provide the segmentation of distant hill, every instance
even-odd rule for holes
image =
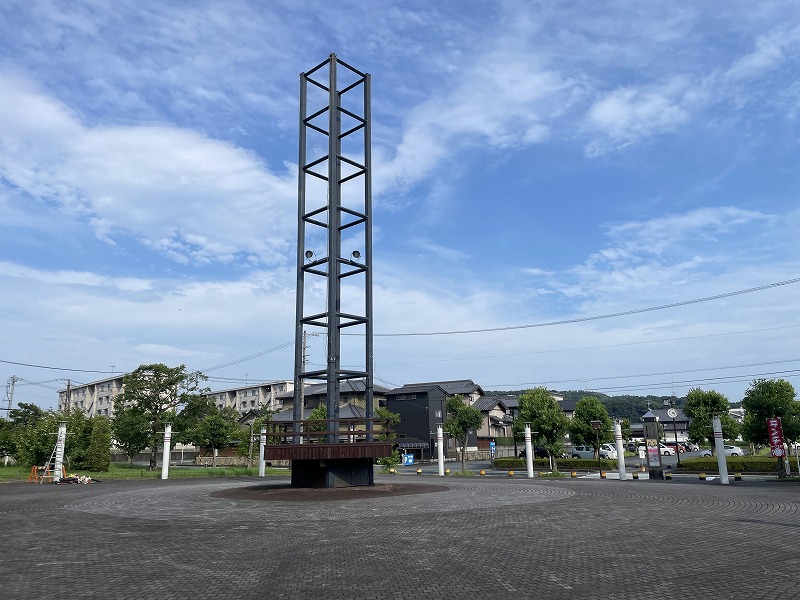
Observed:
[[[597,398],[603,403],[612,418],[626,419],[636,422],[650,409],[662,408],[665,401],[669,401],[671,396],[638,396],[632,395],[610,396],[599,392],[591,391],[573,390],[565,391],[549,390],[553,393],[562,396],[566,400],[576,402],[587,395]],[[485,391],[489,395],[513,395],[518,396],[528,390],[514,390],[512,391]],[[674,403],[677,407],[682,408],[685,402],[685,398],[675,398]]]

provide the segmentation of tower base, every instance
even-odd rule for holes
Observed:
[[[291,486],[303,488],[335,488],[374,485],[374,460],[367,458],[312,460],[293,460],[291,468]]]

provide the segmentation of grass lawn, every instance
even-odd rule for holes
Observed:
[[[116,479],[161,479],[161,467],[159,466],[156,471],[149,471],[144,466],[113,463],[108,472],[92,472],[84,469],[72,470],[65,467],[68,475],[73,474],[92,477],[98,481]],[[169,467],[169,478],[228,477],[258,476],[258,468],[234,467],[218,467],[214,468],[196,467]],[[19,466],[0,466],[0,482],[27,481],[31,469]],[[287,468],[276,468],[268,467],[264,470],[266,475],[289,475],[291,471]]]

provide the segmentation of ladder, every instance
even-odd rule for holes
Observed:
[[[56,443],[49,459],[45,466],[41,468],[42,472],[38,479],[39,479],[38,483],[43,483],[47,478],[52,482],[55,477],[55,469],[56,463],[55,459],[59,442]],[[62,472],[61,476],[66,477],[64,470],[63,463],[61,467]]]

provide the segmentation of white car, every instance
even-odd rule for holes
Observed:
[[[599,451],[601,459],[608,459],[615,460],[619,457],[616,448],[611,444],[602,444]]]
[[[744,451],[740,447],[731,445],[724,445],[724,452],[726,456],[743,456],[745,455]],[[700,457],[711,457],[712,453],[711,449],[706,449],[700,452]]]
[[[664,456],[668,456],[675,455],[676,453],[675,449],[666,445],[662,443],[659,443],[659,453]],[[639,447],[639,452],[646,452],[646,447],[643,443]]]
[[[662,455],[666,456],[671,455],[669,456],[677,454],[675,448],[666,445],[662,443],[659,443],[659,450]]]

